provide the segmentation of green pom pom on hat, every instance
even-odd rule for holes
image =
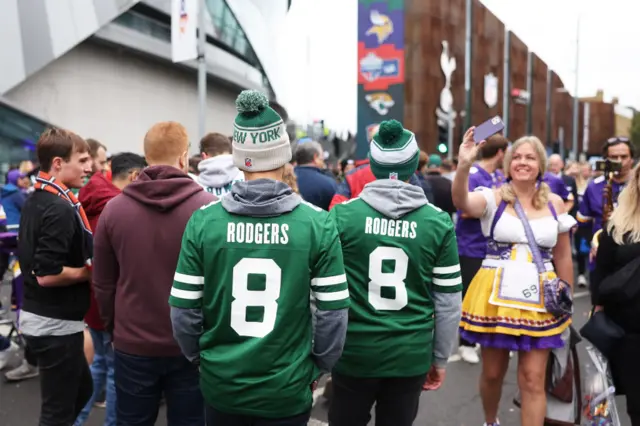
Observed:
[[[238,112],[242,114],[252,113],[256,113],[260,112],[269,107],[269,102],[267,97],[262,93],[257,91],[251,90],[246,90],[241,92],[235,102],[236,106]]]
[[[235,119],[232,145],[234,165],[243,171],[252,172],[258,172],[275,170],[283,166],[291,160],[292,156],[290,143],[285,124],[279,114],[269,106],[269,101],[266,95],[254,90],[245,90],[240,93],[236,100],[236,107],[238,114]]]
[[[378,131],[371,142],[369,156],[371,171],[377,179],[394,179],[404,181],[408,181],[412,174],[416,172],[418,165],[420,151],[415,136],[411,131],[404,129],[401,123],[396,120],[390,120],[380,123]]]

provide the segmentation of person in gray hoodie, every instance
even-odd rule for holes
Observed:
[[[269,105],[265,94],[253,91],[243,91],[236,102],[239,113],[235,120],[232,157],[234,165],[244,171],[246,181],[234,183],[229,194],[195,212],[187,224],[169,301],[174,335],[185,356],[200,368],[201,389],[206,403],[207,422],[212,425],[255,425],[302,426],[307,424],[312,406],[313,392],[320,374],[329,372],[341,354],[347,328],[349,296],[338,233],[327,212],[304,201],[283,181],[285,166],[292,158],[290,143],[283,120]],[[316,305],[314,324],[309,303],[312,295]]]
[[[421,390],[438,390],[445,378],[445,368],[455,342],[461,314],[462,286],[455,231],[449,214],[429,203],[422,188],[407,183],[417,168],[420,152],[414,135],[395,120],[382,122],[370,145],[369,157],[371,170],[376,179],[365,186],[359,197],[334,206],[330,214],[336,223],[342,244],[345,267],[352,302],[344,351],[333,371],[333,392],[328,419],[332,426],[365,426],[369,423],[372,406],[376,403],[376,426],[411,426],[417,416]]]
[[[196,180],[206,191],[211,193],[217,197],[220,197],[231,191],[231,188],[234,183],[244,181],[244,173],[234,165],[232,154],[232,144],[228,137],[219,133],[209,133],[200,140],[200,151],[202,159],[198,164],[198,169],[199,173]]]

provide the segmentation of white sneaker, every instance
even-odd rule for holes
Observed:
[[[17,353],[19,349],[18,345],[17,345],[12,341],[7,349],[0,351],[0,370],[4,369],[8,364],[15,353]]]
[[[579,275],[577,280],[578,282],[578,286],[581,287],[587,287],[587,280],[585,276],[581,274],[582,275]]]
[[[464,346],[460,346],[459,349],[459,353],[462,359],[466,362],[471,364],[475,364],[479,363],[480,360],[477,352],[475,348],[474,347]]]

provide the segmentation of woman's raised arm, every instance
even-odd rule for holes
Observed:
[[[479,147],[486,142],[484,140],[477,144],[473,141],[473,133],[475,128],[471,127],[465,134],[458,153],[458,165],[452,187],[452,197],[454,205],[468,217],[472,217],[477,218],[481,217],[486,208],[486,200],[483,194],[479,193],[469,193],[468,185],[469,173],[471,167],[476,159]]]

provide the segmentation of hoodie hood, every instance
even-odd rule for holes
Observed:
[[[428,201],[421,187],[400,181],[387,179],[373,181],[365,186],[359,197],[365,202],[377,211],[392,219],[398,219],[419,208],[427,204]]]
[[[222,198],[222,207],[230,213],[246,216],[259,217],[275,217],[292,211],[300,204],[301,200],[300,196],[292,191],[290,187],[284,183],[279,181],[267,179],[258,179],[256,180],[239,182],[233,185],[231,192],[226,195]]]
[[[137,180],[128,185],[123,192],[124,195],[130,197],[140,203],[162,212],[170,211],[198,192],[203,191],[202,187],[192,179],[184,172],[174,167],[162,165],[147,167],[142,171]]]
[[[100,215],[106,204],[109,200],[118,195],[121,191],[110,182],[102,173],[98,172],[93,174],[93,175],[86,184],[80,189],[78,198],[90,222],[92,217],[96,217]]]
[[[198,169],[200,173],[198,176],[198,182],[205,187],[214,188],[221,188],[235,181],[244,181],[244,173],[233,164],[233,158],[231,154],[225,154],[203,160],[198,165]]]
[[[16,186],[16,185],[12,183],[9,183],[4,185],[0,191],[0,195],[3,199],[4,198],[18,191],[20,191],[20,188]]]

